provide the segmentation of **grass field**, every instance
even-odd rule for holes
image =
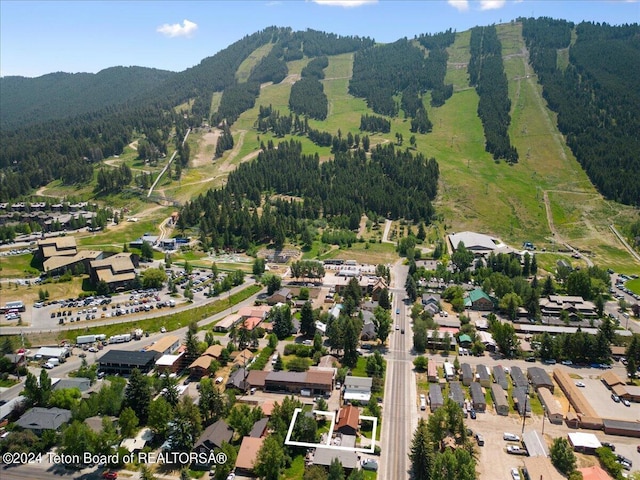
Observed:
[[[258,63],[263,58],[272,50],[274,44],[270,43],[262,46],[258,48],[243,61],[238,68],[235,76],[239,84],[240,83],[245,83],[248,79],[250,75],[252,70]]]

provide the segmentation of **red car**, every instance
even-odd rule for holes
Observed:
[[[103,478],[106,479],[112,480],[113,479],[117,479],[118,477],[118,473],[114,471],[105,471],[102,475]]]

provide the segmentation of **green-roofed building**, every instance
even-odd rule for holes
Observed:
[[[491,298],[481,289],[475,289],[470,291],[464,301],[465,307],[473,310],[490,311],[494,310],[494,304]]]
[[[460,347],[466,348],[472,345],[472,340],[470,336],[466,334],[463,334],[458,337],[458,342]]]

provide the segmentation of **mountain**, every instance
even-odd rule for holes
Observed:
[[[123,104],[139,97],[143,94],[158,87],[176,74],[169,71],[134,66],[130,67],[119,66],[105,69],[95,74],[87,73],[78,73],[74,74],[59,72],[32,78],[13,76],[0,78],[0,125],[2,130],[72,117]]]

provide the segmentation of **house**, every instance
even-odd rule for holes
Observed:
[[[95,285],[102,281],[106,282],[109,287],[112,291],[123,290],[128,284],[134,280],[136,276],[135,269],[131,254],[122,252],[106,258],[89,262],[90,267],[89,271],[91,282]]]
[[[359,377],[347,375],[344,381],[344,388],[343,399],[346,401],[353,400],[365,403],[369,401],[371,396],[372,382],[372,378],[366,377]]]
[[[465,396],[461,386],[460,382],[455,381],[449,383],[449,398],[459,405],[462,409],[465,404]]]
[[[177,350],[181,343],[180,337],[173,335],[166,335],[148,347],[146,351],[152,351],[160,353],[162,355],[172,354]]]
[[[465,334],[459,335],[458,342],[458,343],[460,347],[464,348],[468,348],[470,347],[472,343],[472,339],[469,335]]]
[[[551,423],[556,424],[562,424],[564,417],[561,405],[560,404],[553,395],[549,389],[542,387],[537,390],[538,397],[544,409],[544,412]]]
[[[256,422],[255,422],[249,434],[250,437],[258,438],[266,436],[269,419],[268,417],[264,417]]]
[[[126,438],[121,441],[120,447],[126,449],[129,453],[133,453],[140,452],[153,438],[153,433],[150,428],[144,428],[139,430],[135,438]]]
[[[468,386],[474,381],[474,376],[472,368],[469,363],[463,363],[461,366],[461,378],[463,385]]]
[[[577,469],[582,475],[582,480],[612,480],[612,477],[604,470],[598,465],[595,465],[590,467],[579,468]]]
[[[476,365],[476,381],[480,383],[484,388],[488,388],[492,385],[491,376],[489,372],[488,367],[482,364]]]
[[[45,430],[58,430],[64,424],[68,423],[71,418],[71,411],[58,408],[53,408],[33,407],[23,414],[15,424],[26,430],[30,430],[39,435]]]
[[[525,387],[513,387],[512,394],[512,398],[514,402],[514,405],[520,416],[525,416],[529,417],[531,414],[531,404],[528,398],[528,389]]]
[[[335,431],[348,435],[357,435],[359,425],[360,413],[358,408],[351,405],[340,408],[336,420]]]
[[[236,460],[235,468],[238,475],[253,476],[253,469],[259,452],[264,442],[264,437],[258,437],[260,438],[244,436]]]
[[[91,386],[91,381],[89,378],[79,377],[73,378],[63,378],[57,381],[52,387],[53,391],[64,389],[76,388],[82,392],[89,390]]]
[[[238,314],[230,314],[223,319],[218,322],[214,325],[213,330],[219,332],[228,332],[232,328],[243,320],[243,317]]]
[[[421,302],[424,307],[426,307],[429,305],[434,305],[437,307],[439,312],[440,308],[441,294],[431,293],[424,293],[421,298]]]
[[[369,341],[373,340],[377,337],[375,324],[369,319],[364,321],[362,329],[360,335],[361,340]]]
[[[429,387],[429,404],[432,413],[438,408],[442,407],[444,403],[443,395],[441,388],[439,384],[431,384]]]
[[[99,370],[108,374],[130,375],[134,369],[138,369],[143,373],[147,373],[153,369],[156,361],[162,354],[152,351],[109,350],[103,356],[98,359]]]
[[[455,370],[454,365],[447,361],[445,361],[443,365],[446,381],[450,381],[455,379]]]
[[[490,297],[481,289],[475,289],[470,291],[464,301],[465,308],[481,311],[492,311],[494,308],[494,304]]]
[[[212,356],[202,355],[194,360],[188,367],[190,374],[190,378],[198,379],[203,377],[209,375],[209,368],[211,363],[214,359]]]
[[[384,289],[388,290],[388,286],[385,280],[381,277],[375,277],[374,283],[368,289],[372,299],[374,302],[378,302],[381,294]]]
[[[516,366],[512,366],[510,370],[510,374],[514,387],[528,387],[529,383],[527,379],[520,368]]]
[[[524,457],[523,459],[525,467],[529,475],[529,478],[537,480],[566,480],[566,477],[560,474],[557,469],[553,466],[549,458],[541,457]]]
[[[240,351],[235,351],[230,354],[230,356],[234,365],[240,366],[244,367],[250,364],[253,357],[253,352],[247,349]]]
[[[220,419],[206,428],[196,442],[193,448],[194,453],[207,455],[216,448],[221,447],[222,443],[225,442],[229,443],[233,437],[234,431],[224,420]]]
[[[246,381],[248,384],[249,388],[254,388],[264,390],[265,383],[265,379],[269,372],[262,370],[250,370],[246,379]]]
[[[339,450],[335,448],[330,448],[316,447],[313,457],[313,464],[329,468],[331,464],[335,459],[339,460],[343,468],[348,472],[358,467],[359,463],[359,456],[355,451],[347,450]]]
[[[282,288],[271,295],[272,296],[267,297],[266,301],[268,305],[285,304],[290,303],[293,297],[292,291],[288,288]]]
[[[555,387],[551,378],[547,372],[543,368],[539,367],[529,367],[527,370],[527,375],[532,385],[536,391],[541,387],[547,388],[553,393]]]
[[[244,392],[248,389],[248,384],[246,380],[248,375],[248,371],[243,368],[239,368],[230,374],[229,378],[226,384],[226,388],[229,389],[233,388],[240,391]]]
[[[485,350],[490,351],[495,351],[496,347],[496,343],[491,333],[482,330],[476,332],[477,339],[485,346]]]
[[[428,382],[430,382],[434,383],[439,381],[437,364],[435,360],[433,359],[430,361],[428,361],[427,368],[427,374]]]
[[[497,365],[492,368],[493,374],[494,382],[500,385],[504,390],[508,390],[508,383],[504,369],[501,365]]]
[[[509,404],[507,400],[505,391],[500,385],[496,383],[492,383],[490,389],[491,387],[491,395],[494,402],[495,410],[498,415],[507,416],[509,413]]]
[[[483,412],[486,410],[486,402],[484,394],[481,387],[480,383],[476,382],[472,382],[470,386],[470,390],[472,406],[476,411]]]

